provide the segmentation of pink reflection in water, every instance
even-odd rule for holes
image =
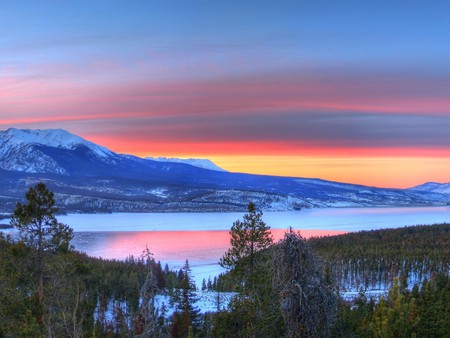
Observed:
[[[186,258],[192,263],[202,264],[217,263],[219,259],[229,247],[230,236],[228,231],[212,231],[162,231],[140,232],[113,232],[91,233],[76,233],[74,244],[77,250],[84,251],[88,254],[94,256],[113,259],[124,259],[129,256],[139,257],[147,246],[154,255],[154,258],[164,263],[181,264]],[[301,235],[306,238],[314,236],[324,236],[342,234],[346,232],[341,231],[319,230],[301,230]],[[283,237],[286,230],[282,229],[273,229],[272,232],[275,242],[279,240]]]

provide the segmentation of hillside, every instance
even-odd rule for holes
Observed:
[[[243,211],[251,200],[265,210],[293,210],[314,207],[414,206],[437,205],[446,204],[450,195],[430,191],[386,189],[334,182],[317,179],[255,175],[206,169],[190,164],[199,163],[205,165],[205,161],[182,162],[146,159],[130,155],[119,154],[63,130],[27,130],[9,129],[0,133],[0,212],[10,212],[27,189],[39,181],[44,181],[49,188],[56,193],[62,211],[73,212],[113,212],[130,211],[134,212],[163,211]]]

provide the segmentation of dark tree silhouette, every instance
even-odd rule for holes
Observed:
[[[263,213],[257,211],[254,203],[249,203],[248,208],[248,213],[243,216],[243,221],[238,220],[234,222],[229,232],[231,237],[230,242],[231,246],[218,263],[223,267],[229,269],[234,269],[235,273],[243,278],[244,285],[246,284],[248,292],[253,290],[255,265],[255,256],[257,252],[268,248],[274,243],[270,232],[270,228],[262,219]]]
[[[198,331],[200,323],[200,309],[195,304],[198,300],[196,292],[196,287],[192,277],[191,269],[188,261],[186,258],[185,264],[182,270],[184,276],[180,284],[180,288],[174,291],[173,299],[176,304],[176,311],[174,315],[174,320],[172,330],[172,336],[177,337],[183,337],[188,336],[189,331]]]
[[[275,292],[279,295],[280,307],[284,319],[286,330],[286,337],[326,337],[330,335],[330,330],[334,321],[337,309],[337,295],[333,292],[332,287],[326,280],[322,272],[320,264],[310,249],[306,240],[297,233],[291,231],[285,234],[284,239],[274,247],[273,266],[274,270],[273,285]]]
[[[26,245],[36,250],[36,268],[39,276],[38,293],[39,304],[43,309],[44,301],[44,260],[47,253],[61,252],[66,252],[70,250],[70,242],[73,237],[73,230],[68,226],[57,221],[55,214],[59,209],[55,206],[55,201],[53,192],[49,191],[44,183],[39,183],[35,186],[30,188],[25,197],[27,201],[26,205],[18,202],[11,219],[11,225],[18,229],[20,240]],[[42,315],[41,322],[43,323],[44,319]]]

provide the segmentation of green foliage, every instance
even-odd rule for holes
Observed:
[[[332,337],[448,337],[450,325],[450,225],[445,224],[433,226],[374,231],[308,240],[302,239],[290,234],[279,244],[273,245],[267,227],[253,205],[249,205],[249,213],[233,224],[231,248],[220,262],[231,270],[226,274],[204,283],[207,289],[240,291],[227,310],[201,317],[193,305],[196,297],[188,262],[178,273],[162,267],[152,259],[128,257],[125,261],[95,259],[69,249],[72,234],[54,219],[55,206],[52,194],[38,184],[27,195],[28,204],[18,204],[13,221],[21,231],[21,241],[16,242],[0,233],[0,336],[69,336],[100,337],[146,336],[146,323],[152,322],[152,336],[165,336],[169,334],[169,325],[162,316],[150,316],[143,308],[151,309],[151,300],[156,290],[179,289],[174,293],[178,303],[171,330],[172,336],[261,337],[329,336],[328,325],[333,320],[333,301],[328,301],[335,277],[343,286],[350,283],[363,287],[394,281],[389,293],[377,303],[363,294],[351,303],[340,300],[337,320],[331,332]],[[45,277],[43,292],[45,306],[41,306],[36,284],[39,275],[37,267],[41,267]],[[315,319],[319,328],[309,329],[305,323],[308,316]],[[412,276],[423,280],[422,284],[407,289]],[[315,255],[317,251],[328,264],[323,268]],[[300,323],[303,327],[292,330],[292,323]],[[146,298],[147,302],[140,303],[140,297]],[[39,203],[43,208],[35,208]]]
[[[27,337],[36,337],[40,335],[40,327],[36,319],[32,314],[31,310],[26,310],[26,311],[21,320],[21,321],[20,325],[18,329],[18,333],[20,336]]]
[[[26,245],[35,249],[40,253],[47,251],[68,251],[70,247],[70,241],[73,237],[73,230],[66,225],[58,222],[55,216],[58,209],[55,205],[54,194],[46,188],[45,183],[40,183],[29,189],[25,197],[28,204],[17,203],[17,204],[11,219],[11,225],[18,229],[20,234],[20,238]]]
[[[103,337],[118,335],[128,336],[133,334],[133,327],[127,323],[133,323],[139,314],[139,298],[150,268],[154,276],[161,275],[163,280],[173,278],[177,273],[168,270],[164,272],[159,264],[131,257],[124,261],[97,259],[75,251],[54,253],[46,258],[45,308],[40,307],[36,287],[34,259],[37,250],[26,246],[21,242],[14,243],[0,233],[0,336],[26,336],[25,332],[34,332],[38,330],[39,334],[31,334],[31,336],[42,336],[51,332],[52,336],[62,337],[77,336],[80,332],[85,336]],[[107,311],[114,313],[113,319],[108,320],[105,315]],[[44,314],[45,324],[40,323],[41,314]]]
[[[274,301],[275,297],[263,297],[258,296],[254,298],[246,297],[241,295],[234,298],[231,303],[228,310],[219,312],[214,315],[213,322],[212,337],[280,337],[284,336],[284,322],[278,307]]]
[[[252,293],[255,282],[254,269],[255,271],[256,261],[255,257],[258,252],[268,248],[274,243],[270,232],[270,228],[262,219],[262,212],[258,212],[254,204],[250,203],[248,206],[248,213],[243,216],[243,221],[238,220],[234,222],[229,232],[231,237],[230,242],[230,247],[218,263],[223,267],[233,270],[233,276],[239,279],[238,284],[246,288],[248,293]]]
[[[385,299],[383,296],[378,303],[373,301],[367,302],[363,294],[351,304],[342,303],[339,320],[335,327],[333,337],[397,337],[401,338],[414,337],[448,337],[450,326],[450,308],[448,300],[450,299],[450,279],[448,275],[442,273],[435,276],[429,281],[425,280],[422,284],[419,292],[418,286],[411,291],[403,287],[397,278]]]
[[[333,277],[341,288],[365,289],[370,288],[381,288],[385,285],[391,285],[396,277],[406,276],[409,284],[413,284],[417,279],[422,280],[430,277],[432,273],[446,272],[450,271],[450,224],[438,224],[431,226],[414,226],[395,229],[389,229],[365,231],[336,236],[313,238],[308,240],[314,251],[326,261]]]
[[[374,230],[329,237],[313,238],[308,241],[312,246],[326,261],[333,277],[337,279],[340,287],[358,287],[362,289],[391,285],[388,295],[377,303],[372,299],[368,300],[363,292],[352,304],[341,300],[337,323],[334,328],[333,337],[410,337],[415,335],[419,337],[446,337],[445,332],[449,332],[450,318],[448,304],[449,295],[448,284],[448,273],[450,269],[450,224],[438,224],[431,226],[417,226],[394,229]],[[410,291],[408,287],[412,282],[424,280],[421,289],[417,284]],[[431,276],[432,282],[427,281]]]
[[[180,287],[174,290],[173,300],[176,304],[176,310],[174,314],[172,330],[172,336],[179,337],[187,336],[190,329],[197,333],[200,329],[200,310],[194,305],[198,298],[196,292],[196,288],[192,278],[192,275],[188,260],[187,259],[182,270],[183,271]]]
[[[211,284],[212,288],[216,290],[233,290],[241,293],[234,298],[229,307],[228,311],[222,311],[213,316],[213,324],[212,335],[219,337],[232,337],[236,336],[245,337],[276,337],[282,335],[284,324],[272,285],[272,249],[273,241],[269,231],[271,229],[262,221],[262,212],[257,212],[253,203],[248,206],[248,214],[244,215],[244,220],[234,222],[230,232],[231,237],[230,248],[220,261],[221,265],[231,270],[227,273],[222,275]]]
[[[70,248],[70,241],[73,237],[73,230],[66,225],[58,222],[55,215],[58,209],[55,206],[54,194],[46,188],[45,184],[39,183],[35,186],[30,188],[25,197],[28,204],[17,203],[17,204],[11,219],[11,225],[19,230],[19,238],[26,246],[34,250],[36,254],[31,257],[32,264],[26,264],[30,268],[32,275],[38,276],[36,280],[40,315],[39,322],[42,326],[48,327],[49,323],[45,319],[47,303],[44,296],[45,292],[44,288],[45,278],[44,274],[48,275],[48,269],[49,255],[59,252],[68,252]]]
[[[228,310],[217,313],[214,317],[213,336],[222,337],[241,336],[245,337],[296,336],[371,337],[447,337],[450,326],[450,294],[448,276],[450,269],[450,224],[432,225],[362,232],[330,237],[314,238],[307,241],[291,238],[255,255],[255,285],[254,292],[249,296],[244,293],[234,299]],[[367,299],[363,291],[355,301],[350,303],[340,299],[337,303],[339,308],[335,325],[332,329],[328,324],[332,321],[336,300],[325,296],[332,296],[333,282],[337,278],[341,287],[350,286],[364,288],[393,283],[387,297],[377,302],[373,299]],[[224,287],[228,290],[235,289],[239,280],[234,276],[235,270],[231,270],[226,274],[221,276],[212,284],[217,288]],[[414,278],[423,279],[431,276],[431,281],[425,280],[421,288],[417,285],[409,291],[408,286]],[[321,266],[308,247],[319,253],[324,259],[325,267]],[[274,269],[267,264],[268,257],[275,257]],[[273,288],[263,288],[273,280]],[[295,307],[296,300],[301,300],[302,306]],[[291,321],[286,317],[289,312],[293,313]],[[306,317],[313,326],[305,325]],[[282,311],[276,311],[276,306],[281,307]],[[304,299],[297,293],[300,289]],[[318,308],[329,309],[323,312]],[[332,301],[323,301],[321,297]]]
[[[233,299],[226,311],[222,311],[216,314],[213,319],[213,325],[212,336],[217,337],[278,337],[283,336],[284,330],[284,324],[279,304],[279,296],[273,287],[272,280],[273,275],[272,254],[272,248],[262,250],[255,254],[254,285],[251,295],[249,295],[243,290]],[[225,280],[236,280],[236,278],[232,278],[233,270],[220,278],[218,284]]]

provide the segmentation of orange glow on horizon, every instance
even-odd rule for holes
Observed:
[[[399,26],[397,8],[391,8],[397,15],[385,15],[383,6],[369,9],[364,6],[341,6],[362,18],[371,17],[361,32],[359,20],[338,20],[332,25],[323,25],[324,20],[311,20],[311,14],[319,10],[326,20],[335,20],[335,11],[322,11],[314,4],[302,5],[300,11],[271,4],[260,12],[262,22],[247,19],[246,11],[254,12],[250,5],[238,12],[224,10],[210,12],[216,5],[194,12],[199,22],[177,19],[180,14],[148,0],[144,11],[154,7],[160,17],[149,25],[137,9],[110,5],[106,22],[89,21],[75,9],[66,12],[71,14],[68,20],[42,20],[40,15],[22,19],[29,12],[20,7],[8,9],[8,27],[0,44],[3,48],[0,76],[0,128],[63,129],[117,153],[146,157],[204,158],[231,172],[311,178],[381,187],[405,188],[431,181],[445,183],[450,181],[450,79],[447,62],[447,36],[439,33],[448,28],[419,6],[407,6],[411,12]],[[413,19],[419,16],[430,24],[425,31]],[[36,11],[46,10],[46,6],[38,3]],[[371,40],[384,42],[373,48]],[[123,34],[111,33],[112,26]]]
[[[144,140],[138,136],[116,137],[92,134],[84,136],[89,140],[106,147],[118,153],[132,154],[139,157],[156,157],[160,156],[167,157],[179,157],[183,158],[209,156],[217,157],[224,156],[297,156],[320,157],[342,157],[346,158],[353,157],[415,157],[419,158],[436,157],[450,158],[450,148],[436,148],[380,147],[370,147],[334,146],[303,143],[296,143],[260,141],[223,142],[211,141],[206,142],[170,140]]]
[[[317,178],[332,181],[370,186],[390,188],[407,188],[422,184],[429,181],[444,183],[449,182],[450,178],[447,168],[450,168],[450,157],[344,157],[313,157],[291,156],[255,156],[217,157],[213,156],[209,158],[219,166],[233,172],[243,172],[247,173],[310,178]]]
[[[223,169],[233,172],[268,175],[313,178],[317,178],[338,182],[390,188],[408,188],[431,181],[445,183],[450,181],[449,172],[446,168],[450,168],[450,149],[378,148],[320,148],[308,146],[297,148],[293,145],[260,142],[232,143],[184,143],[160,142],[150,143],[142,142],[138,139],[128,141],[101,137],[89,137],[92,141],[105,145],[118,153],[130,153],[140,157],[148,157],[208,158]]]

